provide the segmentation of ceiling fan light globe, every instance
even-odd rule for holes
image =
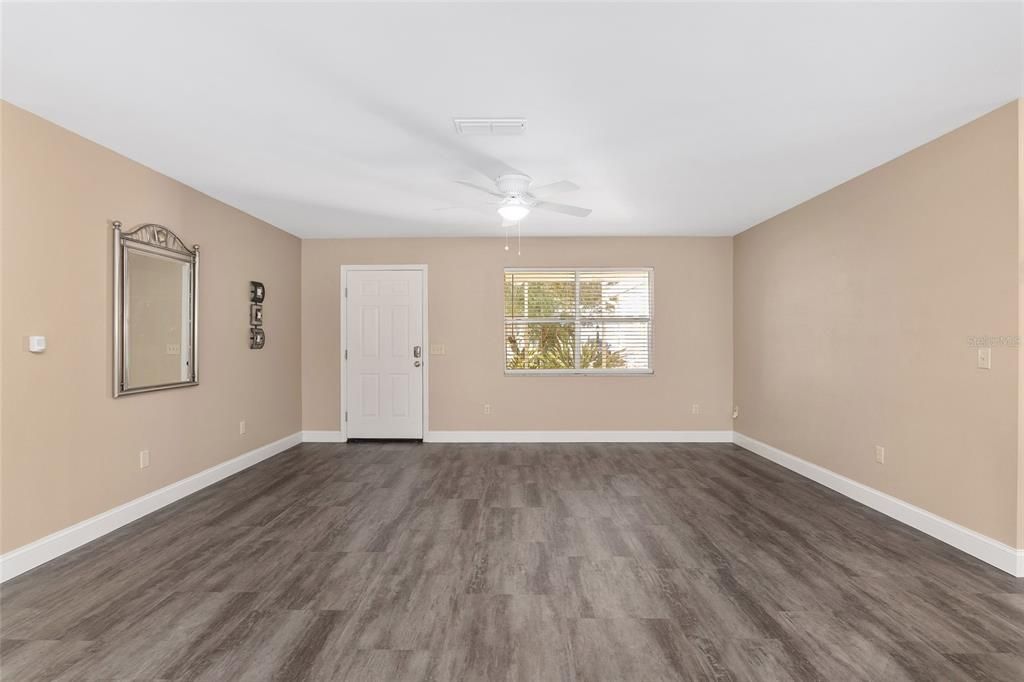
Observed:
[[[512,222],[517,222],[523,219],[529,214],[530,210],[527,206],[513,204],[500,207],[498,210],[499,215],[505,220]]]

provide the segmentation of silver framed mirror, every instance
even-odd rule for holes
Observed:
[[[113,394],[115,398],[133,394],[198,385],[198,333],[199,246],[188,247],[171,229],[155,224],[144,224],[128,232],[122,232],[121,221],[113,221]]]

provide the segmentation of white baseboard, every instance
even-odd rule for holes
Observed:
[[[299,432],[254,449],[239,456],[164,487],[9,552],[0,556],[0,583],[47,562],[193,493],[256,464],[300,443],[302,438]]]
[[[425,434],[424,441],[439,443],[558,443],[591,442],[620,443],[643,442],[688,443],[713,443],[732,442],[732,431],[694,430],[696,431],[430,431]]]
[[[918,507],[740,433],[735,432],[734,443],[748,450],[929,535],[1016,577],[1024,577],[1024,550],[1019,550]]]
[[[343,432],[339,431],[307,431],[301,431],[302,442],[321,443],[345,443],[347,440]]]
[[[1024,550],[1019,550],[877,490],[737,432],[725,431],[430,431],[423,440],[427,442],[472,443],[654,442],[697,443],[732,442],[861,503],[921,531],[1017,577],[1024,577]],[[345,442],[340,431],[304,431],[265,445],[0,556],[0,582],[8,580],[212,484],[258,463],[302,442]]]

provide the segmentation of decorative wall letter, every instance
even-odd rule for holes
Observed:
[[[263,327],[263,302],[265,298],[265,288],[262,282],[250,281],[250,349],[261,349],[265,347],[266,337]]]

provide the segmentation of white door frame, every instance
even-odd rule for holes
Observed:
[[[341,368],[340,373],[340,409],[339,418],[341,426],[340,430],[342,441],[348,438],[347,423],[345,417],[347,394],[346,372],[347,364],[345,359],[347,322],[347,300],[346,289],[348,271],[419,271],[423,273],[422,300],[423,349],[422,354],[423,369],[422,378],[422,428],[423,440],[427,439],[429,420],[429,360],[430,354],[428,312],[428,266],[424,264],[394,265],[377,265],[340,265],[340,332],[339,355]]]

